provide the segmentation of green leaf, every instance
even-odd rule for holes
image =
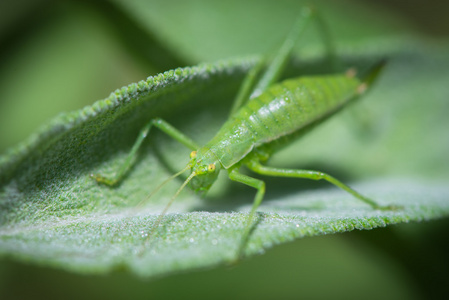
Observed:
[[[182,179],[172,181],[142,206],[137,205],[166,178],[184,166],[190,152],[155,130],[145,143],[133,168],[120,184],[113,188],[99,185],[90,178],[91,173],[112,174],[123,161],[142,126],[154,117],[162,117],[200,143],[206,142],[226,119],[233,98],[243,77],[257,58],[230,60],[170,71],[118,90],[106,99],[80,111],[61,115],[26,141],[0,158],[0,255],[84,273],[103,273],[118,269],[149,277],[234,262],[255,191],[247,187],[231,183],[223,175],[205,200],[186,189],[181,193],[153,236],[149,237],[159,214],[180,185]],[[387,69],[371,92],[360,101],[291,146],[278,153],[269,164],[293,168],[312,168],[328,172],[380,203],[401,205],[404,209],[393,211],[375,211],[343,192],[327,184],[300,180],[263,178],[267,183],[267,194],[258,212],[258,219],[244,249],[247,256],[261,253],[272,246],[302,237],[373,228],[403,222],[428,220],[447,216],[449,212],[449,162],[446,157],[449,152],[448,121],[447,117],[449,92],[447,84],[449,66],[448,45],[427,47],[417,37],[411,45],[396,42],[398,32],[392,29],[387,37],[384,26],[375,21],[381,14],[371,14],[371,10],[357,8],[357,16],[371,25],[366,35],[359,26],[349,26],[346,21],[353,20],[333,7],[324,13],[343,35],[339,54],[348,66],[364,67],[384,56],[390,57]],[[173,11],[158,13],[173,6],[161,2],[150,10],[137,2],[119,4],[174,50],[191,61],[210,60],[235,54],[265,52],[266,35],[273,39],[290,26],[297,11],[281,9],[289,15],[272,13],[278,6],[264,0],[266,7],[261,9],[262,14],[253,13],[254,3],[236,12],[249,17],[229,21],[235,10],[216,15],[203,1],[199,6],[184,4],[181,17]],[[286,76],[328,72],[317,54],[293,63]],[[305,53],[311,53],[320,46],[307,39]],[[262,36],[245,30],[260,23]],[[193,34],[195,30],[216,32],[219,27],[223,34]],[[254,16],[259,16],[263,22],[252,23]],[[389,20],[387,28],[398,28]],[[197,24],[216,24],[216,28]],[[174,18],[184,24],[175,26]],[[187,15],[194,16],[189,24]]]
[[[152,132],[132,170],[119,186],[112,188],[97,184],[88,176],[92,173],[113,173],[123,160],[141,127],[153,117],[163,117],[199,142],[206,142],[225,119],[232,98],[244,74],[255,61],[242,59],[170,71],[115,91],[110,97],[80,111],[60,116],[20,146],[13,149],[0,159],[1,209],[0,250],[2,254],[76,271],[100,273],[116,269],[128,269],[143,276],[152,276],[234,262],[255,190],[222,180],[206,199],[200,199],[190,191],[182,192],[153,237],[148,237],[162,208],[180,185],[179,179],[172,182],[143,206],[136,206],[164,179],[187,163],[189,152],[156,131]],[[441,178],[435,181],[410,179],[420,172],[405,176],[395,170],[410,170],[409,164],[420,169],[432,159],[416,157],[414,161],[403,160],[418,151],[404,152],[411,144],[393,145],[384,133],[398,134],[405,124],[415,135],[429,133],[423,129],[418,131],[422,124],[409,123],[408,118],[424,113],[421,107],[391,121],[387,113],[374,124],[389,121],[388,127],[374,130],[364,151],[368,151],[371,144],[381,143],[380,147],[392,146],[391,153],[383,153],[385,161],[398,160],[403,167],[387,166],[387,175],[353,184],[355,188],[382,204],[397,204],[405,208],[395,211],[375,211],[345,193],[327,185],[311,185],[322,188],[306,191],[298,185],[298,180],[267,180],[268,192],[265,201],[258,210],[258,219],[244,250],[245,255],[261,253],[269,247],[300,237],[327,234],[359,229],[369,229],[395,223],[438,218],[449,214],[449,189],[444,182],[443,170],[432,175]],[[426,78],[419,73],[407,76],[411,60],[418,71],[429,64],[420,60],[421,54],[396,57],[379,84],[362,104],[372,105],[374,111],[387,105],[394,115],[407,107],[403,99],[417,105],[422,92],[413,89],[416,80],[441,89],[431,98],[437,105],[447,97],[442,80]],[[319,155],[309,161],[313,163],[319,159],[340,171],[342,177],[357,177],[357,172],[376,173],[375,163],[359,152],[357,136],[344,135],[340,138],[350,145],[340,150],[326,149],[342,159],[341,166],[332,164],[332,159]],[[327,141],[348,122],[343,114],[317,130],[317,136],[327,134]],[[434,52],[434,62],[439,61],[441,68],[439,75],[443,78],[448,60]],[[355,169],[343,153],[353,146],[354,150],[349,155],[355,163],[368,159],[362,166]],[[406,94],[400,95],[392,86],[411,84]],[[299,161],[283,155],[279,162],[295,166]],[[300,141],[285,151],[297,151],[303,147]],[[435,153],[447,153],[447,141],[439,145],[445,147]],[[320,62],[309,62],[309,67],[320,68]],[[445,123],[444,114],[432,116]],[[309,146],[316,150],[322,148],[322,143]],[[430,176],[431,171],[424,168],[421,174]]]

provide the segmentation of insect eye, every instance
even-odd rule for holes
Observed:
[[[215,164],[211,163],[213,164],[209,164],[208,167],[208,171],[211,172],[215,171]]]
[[[191,159],[196,158],[197,154],[197,151],[193,151],[190,153],[190,157]]]

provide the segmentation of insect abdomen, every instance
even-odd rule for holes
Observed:
[[[273,86],[259,96],[249,100],[244,106],[240,108],[232,118],[226,122],[214,138],[206,145],[217,157],[226,169],[242,159],[254,148],[298,131],[317,120],[335,112],[340,107],[357,95],[357,90],[361,83],[357,78],[343,75],[306,77],[287,80]]]
[[[253,121],[248,123],[251,127],[257,126],[258,138],[258,144],[266,143],[283,136],[299,130],[307,125],[324,116],[333,112],[352,98],[356,93],[357,88],[360,84],[359,80],[355,78],[351,78],[342,75],[338,76],[311,77],[288,80],[275,85],[257,98],[251,99],[242,110],[252,110],[253,114],[249,119]]]

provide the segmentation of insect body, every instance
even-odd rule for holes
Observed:
[[[240,163],[251,164],[257,159],[253,154],[268,157],[275,148],[283,146],[290,141],[294,141],[294,136],[302,132],[301,130],[314,123],[332,114],[349,101],[358,95],[358,88],[363,85],[357,78],[345,75],[332,75],[301,78],[287,80],[273,86],[257,97],[251,99],[232,116],[221,128],[214,138],[204,146],[199,148],[192,159],[191,165],[198,176],[192,179],[191,184],[195,190],[205,190],[211,186],[206,181],[212,182],[221,168],[233,170],[233,166]],[[209,180],[200,178],[210,176]]]
[[[151,128],[155,126],[192,150],[189,162],[183,170],[173,176],[169,180],[191,169],[191,173],[170,201],[156,223],[156,227],[179,192],[188,184],[196,191],[207,191],[214,182],[221,170],[226,170],[230,179],[254,187],[257,191],[248,219],[247,228],[243,236],[243,240],[247,239],[255,213],[263,198],[265,191],[265,183],[261,180],[242,174],[239,170],[242,165],[257,173],[270,176],[305,178],[316,180],[325,180],[341,188],[376,209],[392,208],[380,206],[326,173],[310,170],[282,169],[268,167],[263,164],[274,151],[296,139],[313,127],[334,114],[365,91],[377,77],[384,64],[379,64],[361,79],[355,76],[354,70],[341,74],[317,76],[289,79],[276,84],[274,83],[284,67],[292,49],[294,42],[300,34],[310,18],[317,15],[309,9],[305,9],[292,31],[282,46],[279,52],[256,85],[255,79],[263,64],[256,66],[249,74],[232,108],[230,118],[207,144],[201,147],[162,119],[153,119],[143,128],[125,162],[113,179],[97,174],[91,176],[98,181],[112,186],[128,171],[141,144]],[[328,57],[333,58],[331,43],[327,40]]]
[[[332,76],[311,77],[287,80],[273,86],[264,93],[250,100],[226,122],[217,134],[203,149],[208,149],[215,154],[222,165],[227,169],[241,160],[255,148],[265,145],[277,140],[281,137],[293,134],[310,124],[334,112],[341,106],[357,95],[357,88],[362,83],[356,78],[342,75]]]

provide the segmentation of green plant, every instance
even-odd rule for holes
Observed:
[[[116,91],[108,98],[82,110],[60,116],[21,145],[13,148],[0,158],[1,253],[23,261],[30,261],[87,274],[94,274],[126,269],[133,273],[148,277],[219,265],[232,261],[253,195],[252,190],[221,182],[206,201],[187,191],[181,194],[174,207],[164,222],[163,233],[156,239],[154,249],[141,249],[158,210],[180,185],[173,181],[143,208],[135,207],[164,177],[186,164],[178,159],[189,154],[162,136],[157,136],[145,145],[137,162],[125,180],[115,190],[99,186],[88,177],[91,172],[114,170],[126,154],[141,126],[153,116],[164,116],[201,142],[207,140],[224,121],[239,83],[258,56],[247,56],[168,72]],[[324,5],[320,8],[334,27],[340,56],[347,65],[362,66],[381,57],[389,57],[388,68],[371,94],[351,110],[332,120],[274,158],[273,164],[287,166],[318,166],[344,178],[376,200],[404,205],[403,212],[373,211],[340,192],[325,185],[291,180],[286,183],[276,180],[269,181],[267,199],[260,208],[260,220],[248,242],[247,255],[261,253],[272,246],[301,237],[372,228],[402,222],[427,220],[447,216],[449,209],[447,181],[448,177],[447,98],[446,82],[448,75],[447,45],[434,42],[426,44],[394,16],[385,16],[384,12],[370,10],[351,2],[342,2],[358,9],[351,19],[339,6]],[[149,10],[143,1],[130,3],[110,2],[108,16],[119,16],[124,33],[120,36],[135,53],[127,59],[134,61],[132,78],[143,78],[142,73],[164,71],[165,66],[192,65],[201,61],[211,61],[232,56],[267,52],[267,47],[282,39],[302,3],[279,4],[246,2],[237,10],[237,3],[213,4],[206,2],[176,3],[177,10],[171,9],[173,3],[153,2]],[[327,72],[321,58],[319,41],[314,40],[313,31],[288,70],[289,75]],[[88,4],[69,3],[58,8],[70,16],[80,16],[101,27],[113,23]],[[145,56],[146,50],[171,49],[164,53],[165,64],[154,57]],[[76,18],[63,21],[76,39],[80,25]],[[65,59],[76,59],[76,42],[61,55]],[[46,70],[38,69],[35,74],[53,73],[56,65]],[[86,98],[82,83],[76,93]],[[27,80],[16,83],[27,91]],[[82,78],[84,74],[73,73],[73,78]],[[250,32],[248,23],[257,21]],[[216,24],[214,30],[202,24]],[[145,61],[140,70],[136,61]],[[363,19],[366,27],[356,26]],[[53,33],[65,37],[66,31]],[[136,45],[146,38],[148,44]],[[28,98],[37,93],[30,89]],[[143,31],[134,30],[137,23]],[[96,66],[93,58],[88,65]],[[382,25],[375,21],[382,17]],[[66,89],[61,95],[70,94]]]

